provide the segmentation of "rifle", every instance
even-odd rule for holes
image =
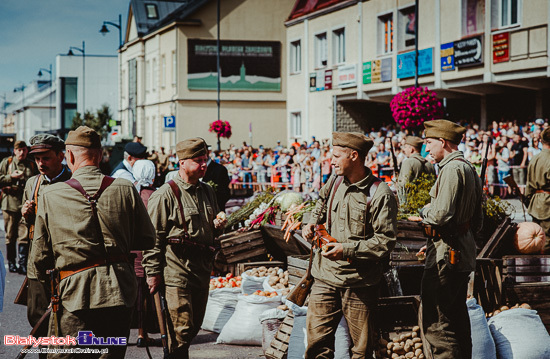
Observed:
[[[166,323],[166,304],[165,299],[158,290],[154,295],[155,307],[159,324],[160,334],[161,332],[161,338],[163,349],[163,358],[169,358],[169,352],[167,332]]]
[[[392,158],[393,166],[393,170],[395,179],[395,183],[396,182],[399,176],[399,172],[400,172],[397,160],[395,153],[392,139],[390,137],[390,149]]]
[[[481,172],[480,177],[482,182],[482,186],[486,185],[485,184],[485,179],[488,162],[489,143],[489,141],[491,138],[492,137],[488,137],[486,144],[485,154],[483,159]]]
[[[28,278],[29,277],[25,276],[24,280],[14,300],[14,304],[25,305],[27,305],[28,289]]]
[[[50,304],[46,311],[32,329],[29,335],[30,336],[34,336],[40,327],[49,317],[52,310],[52,305]],[[28,344],[22,349],[16,358],[17,359],[23,359],[26,355],[27,354],[26,350],[31,348],[33,344]]]
[[[47,270],[46,273],[50,275],[51,287],[51,308],[52,316],[54,323],[54,334],[57,338],[59,336],[58,321],[57,313],[59,306],[60,302],[60,298],[58,290],[59,290],[59,271],[55,269]]]
[[[509,175],[503,178],[503,179],[508,186],[517,193],[519,194],[521,203],[522,203],[522,208],[525,222],[526,221],[525,204],[525,198],[521,192],[519,187],[515,181],[512,175]]]

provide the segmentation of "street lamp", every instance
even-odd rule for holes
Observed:
[[[25,95],[24,91],[26,87],[23,85],[20,86],[15,88],[14,87],[13,93],[20,92],[22,93],[22,102],[21,111],[22,115],[23,129],[25,126],[25,108],[24,110],[25,104]]]
[[[50,76],[50,85],[49,104],[49,110],[50,108],[49,115],[49,124],[51,127],[52,115],[52,93],[53,88],[52,75],[53,73],[52,68],[52,64],[50,64],[48,69],[44,68],[40,68],[38,73],[38,77],[42,77],[43,75],[42,71],[48,72]]]
[[[122,41],[121,14],[119,14],[118,19],[118,24],[113,22],[107,21],[103,21],[103,25],[99,31],[103,36],[110,32],[106,25],[110,25],[115,27],[118,29],[119,33],[119,49],[122,47],[123,43]]]
[[[71,46],[67,55],[69,56],[73,56],[74,54],[72,50],[74,50],[78,51],[82,53],[83,61],[82,60],[83,66],[82,77],[83,89],[82,93],[83,97],[83,102],[82,115],[84,119],[85,111],[85,61],[85,43],[86,42],[82,41],[82,48]]]

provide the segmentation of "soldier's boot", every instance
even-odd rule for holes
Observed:
[[[9,272],[13,273],[17,272],[16,261],[16,250],[15,243],[6,244],[7,251],[6,254],[8,260],[8,264]]]
[[[19,267],[17,271],[19,274],[26,275],[27,273],[27,260],[28,256],[29,246],[27,243],[20,243],[18,247],[19,255]]]

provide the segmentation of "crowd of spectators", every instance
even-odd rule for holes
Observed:
[[[318,191],[331,174],[331,148],[329,139],[318,140],[313,136],[310,141],[299,142],[296,140],[287,147],[282,146],[280,142],[272,148],[266,148],[261,145],[256,149],[246,143],[239,147],[232,145],[227,150],[211,152],[211,156],[213,160],[226,166],[231,178],[231,187],[243,187],[258,190],[270,185],[281,186],[304,192]],[[522,189],[525,184],[526,170],[531,158],[542,150],[540,135],[543,129],[549,126],[548,120],[538,119],[531,122],[521,123],[517,121],[493,121],[488,130],[481,130],[477,123],[461,122],[467,129],[464,140],[458,148],[464,152],[466,158],[481,172],[483,160],[487,156],[487,183],[491,193],[505,197],[509,193],[503,178],[511,174]],[[413,134],[406,130],[401,130],[392,125],[386,125],[365,134],[374,140],[374,145],[367,157],[366,164],[375,174],[388,182],[392,181],[393,171],[392,146],[399,167],[406,157],[402,151],[406,135]],[[428,156],[424,149],[421,155]],[[487,142],[490,146],[487,152]],[[170,163],[177,163],[175,159]]]

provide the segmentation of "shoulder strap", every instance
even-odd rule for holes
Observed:
[[[12,156],[8,158],[8,174],[11,175],[13,166],[12,167],[13,161],[13,156]]]
[[[336,192],[341,183],[343,182],[344,176],[340,176],[334,180],[331,186],[331,188],[329,192],[331,195],[331,197],[329,205],[327,209],[328,214],[327,229],[330,234],[331,220],[332,206],[335,195]]]
[[[34,205],[35,211],[35,215],[37,212],[37,202],[38,192],[41,184],[42,174],[40,174],[36,179],[34,185],[33,194],[32,198],[35,203],[35,207]]]
[[[377,190],[379,185],[382,181],[380,178],[376,177],[375,177],[374,181],[371,184],[369,188],[369,196],[367,200],[366,206],[366,210],[368,211],[370,207],[372,200]]]
[[[175,195],[178,205],[180,213],[182,220],[182,227],[184,232],[188,234],[188,229],[184,214],[183,206],[181,200],[181,192],[178,186],[175,182],[174,180],[171,180],[167,182],[171,188],[174,195]]]

